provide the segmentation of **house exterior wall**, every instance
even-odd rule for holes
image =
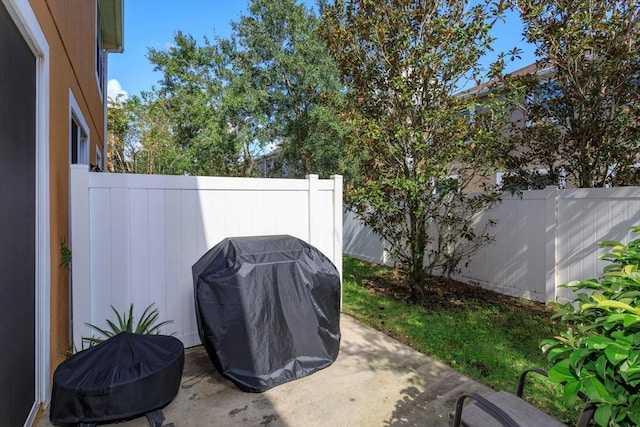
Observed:
[[[69,242],[69,194],[70,132],[70,92],[72,92],[82,115],[86,121],[89,140],[89,162],[95,162],[96,147],[102,149],[104,142],[104,119],[103,96],[96,79],[96,1],[57,0],[51,3],[40,0],[28,0],[49,45],[50,53],[50,87],[49,146],[50,184],[50,243],[51,261],[50,308],[50,373],[64,358],[63,351],[69,348],[69,272],[60,265],[60,247],[62,241]]]
[[[277,150],[271,152],[256,159],[256,163],[260,176],[266,178],[295,178],[294,169],[287,166],[285,161],[281,158],[278,148]]]
[[[456,95],[462,97],[476,97],[476,113],[482,114],[482,105],[489,101],[489,95],[494,91],[501,91],[500,87],[493,86],[494,81],[490,81],[466,90]],[[488,186],[502,185],[499,169],[491,175],[487,175],[483,177],[479,176],[470,182],[466,190],[468,192],[478,192],[483,191]],[[515,77],[529,74],[536,75],[539,80],[550,78],[554,73],[553,68],[549,67],[540,69],[537,64],[533,63],[511,73],[509,75]],[[524,126],[524,112],[519,104],[511,109],[509,119],[508,117],[509,124],[518,127]],[[528,165],[530,171],[544,169],[543,165],[533,164]],[[503,135],[508,136],[508,130],[505,130]]]

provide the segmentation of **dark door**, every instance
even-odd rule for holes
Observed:
[[[12,427],[24,425],[34,404],[35,398],[35,209],[36,205],[35,182],[35,155],[36,137],[35,132],[36,108],[36,62],[34,56],[9,15],[4,5],[0,2],[0,344],[0,425]]]

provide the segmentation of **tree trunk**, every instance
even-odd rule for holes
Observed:
[[[411,290],[411,297],[414,302],[418,301],[424,297],[424,283],[425,279],[424,256],[426,232],[424,222],[418,218],[412,209],[409,215],[410,249],[411,263],[409,267],[409,279]]]

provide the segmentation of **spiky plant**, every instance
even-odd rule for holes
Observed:
[[[83,337],[83,348],[85,343],[90,347],[98,344],[109,338],[114,336],[122,332],[131,332],[144,335],[156,335],[160,333],[160,328],[174,321],[168,320],[158,323],[159,312],[152,302],[145,310],[136,324],[133,313],[133,304],[130,305],[129,311],[121,314],[112,306],[111,307],[117,318],[116,322],[107,319],[106,321],[109,327],[104,329],[90,323],[86,323],[87,326],[102,335],[98,337],[93,336],[89,337]]]

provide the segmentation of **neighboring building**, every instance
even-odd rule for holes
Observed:
[[[549,185],[556,186],[560,188],[569,188],[577,186],[575,179],[567,175],[559,160],[552,167],[556,169],[552,177],[547,168],[540,164],[533,163],[527,166],[526,179],[521,176],[510,183],[512,188],[517,188],[518,190],[539,189]],[[512,77],[530,75],[535,77],[538,82],[552,83],[531,92],[523,102],[525,104],[536,101],[542,101],[553,98],[562,89],[554,85],[555,68],[552,64],[542,67],[535,63],[510,73]],[[491,91],[500,90],[498,86],[494,86],[495,81],[491,81],[461,92],[458,96],[477,96],[481,102]],[[511,113],[510,121],[516,126],[521,127],[530,126],[532,122],[525,119],[525,114],[521,106],[516,106]],[[514,176],[508,173],[496,172],[495,176],[491,178],[490,182],[485,181],[485,184],[504,186],[506,182]],[[636,169],[635,177],[636,181],[640,180],[640,155],[636,155],[638,162],[632,166]],[[612,182],[605,186],[614,185],[615,174],[611,172]],[[615,165],[610,165],[608,169],[613,172]]]
[[[78,163],[103,169],[106,156],[106,65],[108,52],[121,52],[123,47],[123,0],[0,0],[0,146],[0,272],[0,334],[4,347],[0,354],[0,418],[2,425],[31,425],[43,403],[49,400],[52,372],[64,358],[63,351],[70,349],[70,287],[68,270],[61,266],[61,249],[69,240],[69,163]]]
[[[269,153],[258,157],[255,162],[256,163],[261,177],[268,178],[296,178],[294,174],[287,164],[287,161],[282,159],[279,149],[276,149]]]
[[[533,63],[508,74],[513,77],[529,75],[533,75],[539,80],[553,78],[555,70],[553,66],[548,66],[541,68],[535,63]],[[479,97],[480,103],[488,96],[491,91],[496,90],[495,86],[495,81],[490,81],[460,92],[457,96],[463,97],[474,96]],[[484,185],[495,186],[502,186],[509,177],[509,175],[498,171],[492,177],[484,179],[471,186],[470,191],[481,191]],[[538,181],[543,182],[545,181],[544,177],[548,171],[538,165],[531,165],[530,172],[532,176],[538,177]],[[509,119],[512,123],[524,123],[524,112],[519,108],[514,108]],[[561,187],[565,186],[565,181],[557,183]],[[525,190],[528,188],[521,188]]]

